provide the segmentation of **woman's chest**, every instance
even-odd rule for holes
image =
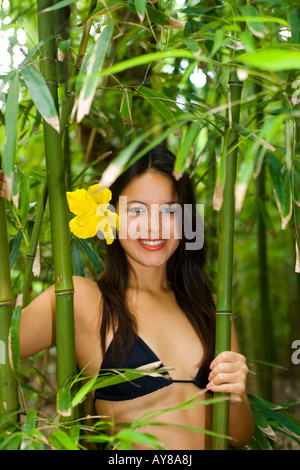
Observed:
[[[160,296],[156,297],[147,295],[136,296],[135,302],[131,302],[131,310],[137,320],[138,334],[151,350],[164,365],[175,368],[169,372],[173,379],[189,379],[196,376],[203,354],[203,347],[199,337],[187,316],[178,305],[174,295]]]

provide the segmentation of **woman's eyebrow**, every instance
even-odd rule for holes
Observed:
[[[148,206],[146,205],[157,204],[161,205],[164,204],[173,204],[178,203],[178,200],[174,201],[163,202],[159,203],[149,203],[149,204],[145,202],[137,200],[131,200],[127,202],[127,206],[128,205],[132,203],[138,203]]]

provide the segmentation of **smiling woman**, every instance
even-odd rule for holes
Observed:
[[[151,419],[146,428],[136,428],[138,432],[153,434],[165,449],[210,449],[211,407],[206,402],[213,392],[225,391],[231,394],[232,402],[230,409],[230,445],[240,447],[249,441],[253,432],[253,419],[245,389],[245,383],[248,371],[244,357],[240,355],[234,329],[232,329],[232,349],[214,357],[215,335],[215,305],[204,278],[205,246],[200,249],[187,250],[183,218],[177,216],[187,203],[192,207],[191,215],[194,228],[199,217],[191,181],[185,172],[179,180],[173,177],[175,157],[165,148],[159,146],[152,149],[123,172],[110,187],[101,194],[110,196],[102,200],[100,192],[95,192],[95,188],[68,197],[74,212],[79,214],[81,196],[84,215],[81,221],[84,236],[84,225],[90,226],[88,211],[92,209],[91,217],[95,232],[98,221],[96,215],[102,202],[106,208],[108,202],[114,207],[121,222],[117,227],[115,239],[107,244],[107,264],[97,283],[81,277],[74,276],[75,353],[78,366],[89,377],[125,368],[146,370],[147,374],[132,380],[97,389],[93,392],[96,413],[114,423],[117,431],[122,427],[122,423],[131,423],[146,413],[155,413],[155,424]],[[21,357],[31,355],[55,343],[55,292],[53,286],[40,295],[23,310],[21,318],[20,339]],[[185,408],[178,406],[193,397],[197,406]],[[169,412],[157,416],[156,410],[169,408]],[[146,444],[135,444],[132,448],[147,449]],[[126,236],[119,238],[121,228]],[[119,204],[120,200],[126,200],[126,204]]]
[[[107,247],[107,266],[98,283],[101,292],[102,316],[100,329],[103,360],[100,369],[100,375],[107,369],[126,368],[139,368],[151,363],[159,367],[170,366],[172,370],[158,377],[146,377],[95,391],[97,413],[108,414],[117,423],[131,422],[144,413],[159,409],[174,407],[201,390],[210,389],[217,391],[226,385],[241,403],[233,405],[231,417],[233,436],[232,445],[240,446],[250,440],[253,430],[253,419],[245,391],[247,369],[244,358],[239,354],[234,329],[232,345],[234,352],[228,352],[226,357],[214,359],[215,317],[215,307],[202,271],[205,263],[205,245],[201,249],[187,250],[183,217],[178,218],[179,208],[183,211],[185,205],[191,206],[192,225],[197,227],[197,206],[191,182],[186,172],[178,181],[173,176],[175,158],[167,149],[158,146],[139,159],[120,175],[110,188],[112,192],[112,205],[116,207],[121,221],[118,236],[113,244]],[[158,437],[168,449],[202,449],[211,447],[209,437],[192,429],[211,430],[211,410],[209,406],[199,406],[191,410],[175,410],[157,420],[166,426],[149,426],[146,431]],[[198,397],[199,404],[205,402],[208,393]],[[175,425],[190,426],[189,430]],[[211,372],[212,362],[216,369]]]

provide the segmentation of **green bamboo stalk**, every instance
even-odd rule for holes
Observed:
[[[0,198],[0,258],[1,262],[0,277],[0,416],[7,412],[10,412],[18,409],[18,398],[17,383],[9,359],[9,332],[13,310],[13,305],[10,273],[9,252],[5,208],[5,202],[4,198]]]
[[[68,223],[68,212],[65,183],[65,171],[62,144],[62,136],[52,127],[44,121],[44,138],[46,161],[48,176],[48,184],[51,227],[56,300],[56,336],[57,358],[57,384],[58,388],[64,387],[75,374],[76,370],[74,335],[73,290],[72,274],[73,274],[70,238]],[[56,61],[56,52],[55,39],[41,47],[41,71],[47,83],[58,109]],[[39,41],[54,34],[55,29],[53,12],[39,13],[45,9],[52,6],[52,0],[37,0]]]
[[[220,217],[220,226],[218,268],[217,302],[216,311],[216,343],[215,354],[216,356],[224,350],[230,350],[231,346],[232,297],[233,259],[234,235],[235,202],[234,195],[236,176],[238,146],[236,145],[238,140],[238,133],[232,125],[228,130],[225,181],[223,195],[223,202]],[[229,423],[229,400],[225,400],[214,405],[213,414],[213,431],[224,436],[228,435]],[[240,110],[240,102],[242,90],[242,84],[237,78],[235,73],[231,71],[229,84],[230,98],[231,102],[238,103],[229,109],[230,116],[229,122],[239,124]],[[226,450],[228,447],[228,439],[220,437],[213,437],[212,446],[214,450]],[[228,398],[228,393],[219,393],[218,396]]]
[[[267,231],[262,211],[262,207],[265,203],[265,160],[264,160],[259,174],[256,180],[256,192],[259,204],[258,219],[257,242],[258,265],[259,271],[259,287],[260,301],[259,322],[258,327],[261,332],[261,338],[259,348],[261,352],[259,356],[265,361],[270,363],[274,362],[272,347],[273,342],[272,321],[269,304],[268,260],[267,259]],[[267,400],[272,402],[272,368],[267,366],[258,366],[264,372],[259,374],[260,378],[258,382],[258,388],[261,392],[261,396]],[[261,127],[263,123],[264,115],[262,108],[263,102],[260,106],[258,102],[256,112],[257,129]],[[255,84],[255,92],[259,97],[263,89],[260,84]],[[256,157],[253,154],[253,159]]]
[[[259,326],[261,333],[261,342],[260,347],[262,352],[261,356],[265,362],[273,363],[272,344],[272,322],[269,305],[269,289],[268,274],[267,251],[267,236],[265,223],[260,209],[259,211],[258,218],[257,245],[258,256],[259,278],[260,308]],[[272,367],[264,366],[263,374],[260,375],[259,385],[263,398],[269,401],[272,401]],[[261,204],[265,204],[265,164],[263,163],[260,173],[256,180],[256,192]]]
[[[43,190],[38,205],[36,217],[31,235],[30,242],[27,252],[27,257],[26,261],[24,277],[22,291],[22,307],[24,308],[28,304],[29,298],[29,292],[31,284],[32,278],[32,270],[33,264],[36,254],[39,237],[43,218],[45,208],[48,196],[48,192],[47,179],[44,184]]]

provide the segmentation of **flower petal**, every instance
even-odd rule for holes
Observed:
[[[100,205],[99,205],[96,212],[97,216],[104,217],[108,223],[119,230],[120,223],[120,219],[119,215],[115,212],[108,209],[108,207],[113,207],[108,204],[102,204]]]
[[[98,204],[108,204],[111,199],[112,195],[111,191],[107,188],[101,188],[100,184],[97,184],[90,186],[87,191],[88,195]]]
[[[105,239],[107,244],[111,244],[114,240],[114,236],[113,229],[110,223],[109,224],[106,217],[104,217],[98,222],[96,231],[99,238],[104,238],[101,236],[99,236],[99,232],[101,232]]]
[[[76,215],[80,215],[84,213],[88,212],[93,209],[95,212],[97,208],[97,205],[93,199],[91,198],[87,198],[87,191],[84,189],[78,189],[72,192],[67,192],[67,199],[69,207],[69,210]]]
[[[105,203],[98,205],[96,213],[97,216],[101,217],[105,217],[106,215],[106,213],[105,212],[109,209],[107,208],[111,205],[107,204],[103,204]]]
[[[78,237],[83,239],[90,238],[96,235],[97,228],[97,224],[99,220],[99,218],[91,214],[89,215],[85,214],[81,215],[75,217],[70,221],[69,226],[72,233]],[[93,211],[94,214],[96,213]]]

